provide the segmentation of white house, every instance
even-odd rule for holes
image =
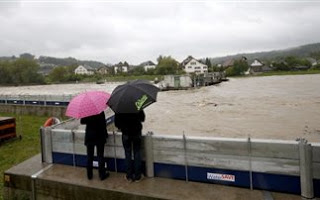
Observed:
[[[79,65],[75,70],[75,74],[88,75],[93,75],[95,70],[91,67],[87,65]]]
[[[115,66],[114,69],[115,74],[119,73],[117,72],[122,72],[127,73],[128,71],[128,66]]]
[[[145,62],[140,64],[140,66],[144,67],[144,70],[147,71],[151,69],[155,69],[156,67],[156,65],[151,61],[147,61]]]
[[[195,59],[191,56],[188,56],[181,64],[183,69],[184,69],[186,73],[193,73],[202,74],[208,72],[208,66]]]
[[[255,59],[250,66],[253,67],[262,67],[263,65],[263,63],[257,59]]]

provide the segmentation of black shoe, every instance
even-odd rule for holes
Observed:
[[[91,171],[87,171],[87,177],[90,181],[93,177],[93,172]]]
[[[126,175],[124,175],[124,179],[128,182],[133,182],[133,179],[129,177]]]
[[[104,180],[110,176],[110,173],[109,172],[105,172],[105,173],[99,176],[101,181]]]
[[[143,175],[138,176],[140,177],[136,177],[134,181],[137,182],[139,182],[143,180]]]

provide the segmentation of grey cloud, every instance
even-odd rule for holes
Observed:
[[[305,3],[289,2],[266,2],[222,3],[208,2],[200,3],[154,2],[102,2],[90,3],[89,1],[79,2],[40,3],[18,2],[14,5],[6,5],[0,2],[0,22],[3,28],[0,34],[0,55],[17,55],[23,52],[30,52],[38,55],[47,55],[64,57],[71,56],[81,59],[98,59],[103,62],[114,63],[125,60],[137,64],[146,60],[155,60],[160,55],[170,55],[180,61],[190,54],[196,57],[212,57],[227,54],[278,49],[317,41],[320,30],[316,28],[320,25],[319,18],[320,3],[309,2]]]

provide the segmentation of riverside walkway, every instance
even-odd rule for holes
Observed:
[[[4,199],[74,199],[78,200],[97,199],[168,199],[181,199],[186,200],[214,199],[225,200],[223,199],[246,200],[250,199],[259,200],[297,200],[302,198],[298,195],[295,195],[257,190],[213,184],[193,182],[188,182],[181,180],[176,180],[164,178],[144,178],[141,182],[135,183],[129,183],[123,178],[125,174],[112,172],[109,178],[103,181],[99,181],[96,169],[94,172],[94,176],[92,180],[87,180],[85,168],[56,164],[47,164],[41,162],[41,155],[39,154],[12,168],[6,171],[4,175]]]

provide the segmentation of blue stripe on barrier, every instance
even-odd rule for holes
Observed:
[[[46,105],[59,106],[66,106],[70,103],[68,102],[66,102],[52,101],[48,101],[47,100]]]
[[[113,123],[114,121],[115,116],[113,114],[112,116],[106,119],[106,124],[108,125]]]
[[[253,178],[253,188],[258,189],[262,189],[266,190],[284,192],[288,193],[301,194],[300,183],[300,177],[298,176],[281,175],[277,174],[273,174],[263,173],[253,172],[252,176]]]
[[[73,165],[73,156],[72,154],[62,153],[53,153],[55,152],[52,153],[53,163],[55,163],[69,165]]]
[[[25,101],[25,104],[30,105],[44,105],[44,101]]]
[[[320,179],[313,179],[314,193],[315,197],[320,197]]]
[[[69,165],[73,166],[73,154],[61,153],[57,152],[53,152],[52,154],[53,158],[53,163]],[[76,155],[74,156],[75,160],[75,165],[81,167],[86,167],[87,163],[87,156],[85,155]],[[108,170],[112,171],[116,171],[115,164],[115,159],[113,158],[106,158],[107,166],[108,166]],[[117,171],[120,172],[125,172],[126,169],[125,168],[124,159],[116,159],[117,165]],[[94,161],[98,161],[97,157],[95,155],[94,160]],[[144,164],[142,169],[144,172],[145,167],[144,166]]]
[[[185,172],[185,166],[177,165],[166,164],[160,163],[154,163],[154,176],[158,177],[171,178],[176,179],[180,179],[184,180],[186,179]]]
[[[191,181],[229,185],[250,188],[249,172],[245,171],[231,170],[188,166],[188,179]],[[261,189],[265,190],[283,192],[297,194],[301,194],[300,185],[300,176],[294,176],[253,172],[252,175],[254,189]],[[154,176],[168,178],[184,180],[186,179],[185,166],[160,163],[154,163]],[[52,152],[53,159],[53,163],[73,165],[73,155],[64,153]],[[86,155],[75,155],[75,161],[77,166],[86,167]],[[108,170],[112,171],[116,171],[115,166],[115,158],[106,158]],[[125,168],[124,159],[116,159],[118,172],[125,172]],[[316,189],[320,187],[320,180],[313,179],[315,196],[320,197],[320,190]],[[145,162],[143,162],[143,173],[145,170]],[[93,160],[97,161],[96,156]]]
[[[249,188],[250,187],[250,183],[249,172],[246,171],[232,170],[219,169],[213,168],[193,167],[189,166],[188,168],[188,172],[189,180],[194,181],[200,182],[215,183],[219,184],[237,186]]]
[[[23,101],[21,100],[7,100],[7,103],[10,104],[23,104]]]
[[[211,183],[215,183],[227,185],[231,185],[243,187],[250,187],[249,172],[244,171],[226,170],[210,168],[197,167],[189,166],[188,169],[188,180],[193,181]],[[185,180],[186,178],[185,170],[185,166],[179,165],[175,165],[159,163],[155,163],[154,168],[155,176],[168,178],[179,179]]]

